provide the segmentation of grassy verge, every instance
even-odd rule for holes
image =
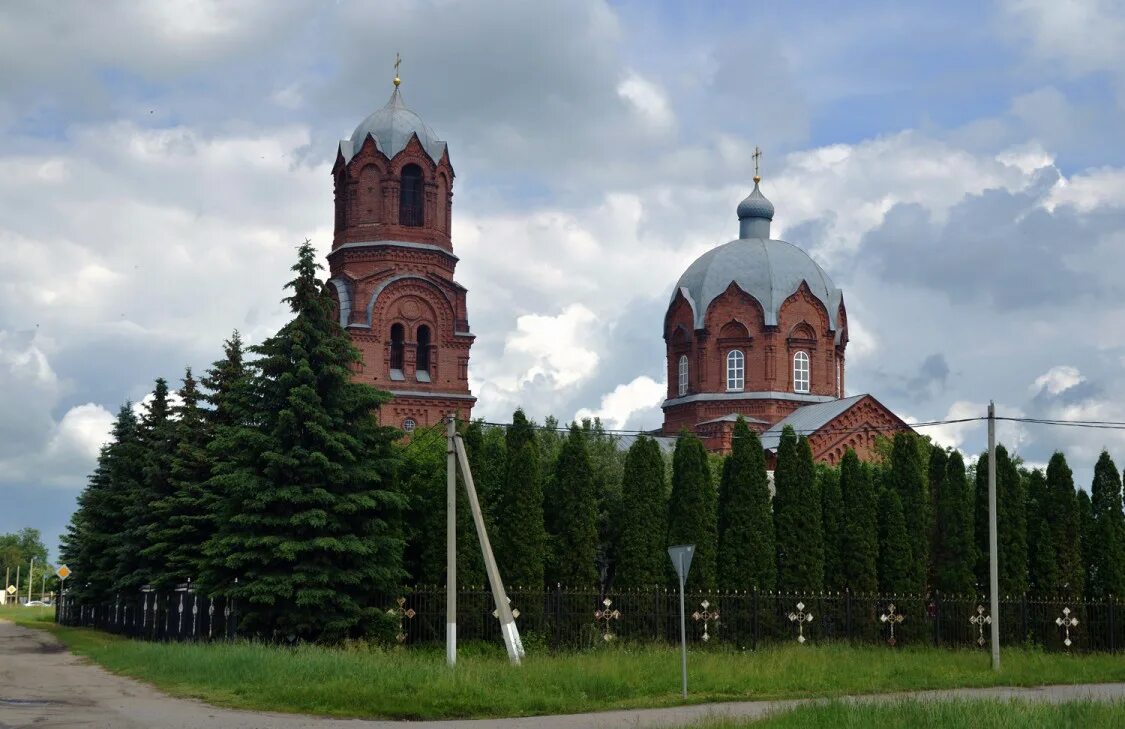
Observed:
[[[50,623],[50,611],[41,616],[21,607],[12,617],[22,623],[52,631],[72,650],[120,674],[147,681],[172,694],[193,697],[223,706],[341,716],[409,718],[490,717],[562,713],[681,704],[678,651],[658,646],[609,646],[600,650],[552,655],[532,654],[519,669],[509,667],[500,646],[465,645],[456,671],[447,670],[441,649],[324,648],[313,646],[286,648],[249,643],[181,644],[134,641],[91,630],[60,627]],[[837,645],[801,646],[791,645],[750,652],[694,651],[689,657],[691,702],[813,697],[969,686],[1062,684],[1125,681],[1125,659],[1103,654],[1075,656],[1019,649],[1005,650],[1003,672],[992,673],[986,652]]]
[[[712,721],[691,725],[683,729],[867,729],[874,726],[883,729],[951,729],[965,727],[977,729],[1010,729],[1014,727],[1033,727],[1037,729],[1081,728],[1086,729],[1115,729],[1125,724],[1125,705],[1118,703],[1104,703],[1081,701],[1053,704],[1013,701],[980,700],[976,701],[921,702],[909,701],[878,705],[862,705],[838,702],[817,706],[803,706],[759,721]]]

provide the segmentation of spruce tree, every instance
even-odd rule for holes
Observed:
[[[664,581],[667,559],[664,540],[667,529],[668,492],[663,458],[658,443],[653,439],[641,436],[629,447],[625,462],[622,487],[623,501],[621,531],[617,548],[615,585],[625,588],[656,587]]]
[[[701,441],[687,430],[678,436],[673,457],[673,474],[668,516],[667,545],[695,544],[695,552],[685,588],[693,591],[714,589],[715,584],[715,563],[717,544],[717,525],[716,520],[717,498],[709,470],[707,453]]]
[[[976,556],[973,535],[973,503],[962,457],[959,451],[953,451],[946,457],[944,451],[936,451],[943,454],[939,459],[944,465],[945,471],[938,492],[936,541],[933,555],[934,565],[934,588],[946,594],[976,596],[974,567]]]
[[[1107,451],[1103,450],[1095,466],[1091,490],[1091,510],[1092,528],[1089,544],[1083,544],[1084,556],[1089,564],[1091,580],[1088,591],[1091,597],[1104,598],[1111,596],[1118,597],[1125,595],[1125,513],[1123,513],[1121,476]]]
[[[167,382],[159,377],[149,401],[140,420],[139,441],[141,448],[141,476],[127,495],[126,528],[117,546],[118,555],[115,588],[123,593],[132,593],[144,585],[166,588],[174,584],[174,577],[167,570],[168,543],[157,540],[162,517],[156,511],[157,503],[173,494],[171,465],[175,450],[175,435]]]
[[[506,434],[507,472],[496,512],[496,554],[502,577],[507,585],[537,589],[543,587],[547,542],[544,518],[544,501],[538,445],[535,429],[521,409],[513,413],[513,422]]]
[[[202,547],[213,534],[214,521],[209,511],[212,505],[208,497],[207,484],[210,478],[212,462],[207,451],[207,445],[211,438],[211,431],[204,412],[199,406],[202,397],[189,367],[179,391],[180,403],[172,407],[173,452],[169,466],[171,492],[153,504],[154,527],[151,550],[163,561],[164,578],[161,584],[168,585],[197,580],[202,563]]]
[[[1029,589],[1039,596],[1054,595],[1059,591],[1058,567],[1048,515],[1050,504],[1048,495],[1046,478],[1041,470],[1035,469],[1026,474],[1028,553],[1028,575]]]
[[[909,592],[923,592],[928,571],[929,559],[928,551],[931,531],[930,502],[926,480],[926,473],[921,464],[916,435],[900,431],[894,435],[888,478],[899,495],[906,522],[907,533],[910,544],[909,569],[905,577],[909,582]]]
[[[556,521],[559,531],[551,536],[556,551],[553,561],[556,567],[555,580],[564,585],[579,587],[596,586],[599,578],[596,562],[598,547],[597,501],[594,489],[587,447],[586,433],[573,423],[560,451],[554,472],[561,518]]]
[[[78,602],[91,604],[109,601],[113,595],[117,569],[118,547],[125,535],[128,518],[128,497],[139,489],[142,451],[139,444],[138,423],[131,404],[126,402],[119,410],[111,432],[111,439],[100,451],[96,467],[78,500],[78,507],[72,518],[62,552],[63,561],[73,570],[74,578],[67,586],[68,594]]]
[[[319,276],[315,250],[307,240],[299,249],[287,301],[294,317],[276,334],[257,347],[252,386],[254,417],[235,417],[236,425],[218,429],[215,446],[229,454],[213,480],[225,497],[219,531],[207,546],[208,555],[239,580],[222,585],[219,593],[237,601],[242,629],[272,639],[309,639],[331,641],[368,634],[385,620],[380,595],[393,591],[402,579],[403,538],[397,526],[403,501],[393,482],[395,463],[393,444],[400,431],[379,425],[374,412],[388,397],[373,387],[353,381],[350,368],[362,359],[333,314],[333,301]]]
[[[904,594],[914,592],[916,586],[914,573],[915,567],[911,551],[913,546],[907,535],[907,528],[901,501],[895,488],[883,488],[880,495],[878,524],[879,538],[878,561],[878,586],[881,593],[888,594]]]
[[[764,453],[758,434],[750,430],[743,418],[739,417],[734,426],[731,453],[724,462],[718,497],[718,517],[717,587],[724,590],[773,590],[776,586],[774,527],[770,507],[770,498]]]
[[[876,565],[878,549],[877,520],[877,503],[870,472],[858,459],[854,451],[849,448],[841,461],[840,484],[845,516],[842,540],[842,564],[846,587],[856,593],[874,593],[878,586]]]
[[[818,485],[821,496],[823,521],[824,571],[825,589],[832,591],[842,591],[846,586],[844,566],[843,538],[846,518],[840,486],[840,473],[838,468],[820,464],[818,468]]]
[[[1058,565],[1058,587],[1060,594],[1079,597],[1084,593],[1085,572],[1080,543],[1080,528],[1075,489],[1072,473],[1062,452],[1054,452],[1048,464],[1046,476],[1047,482],[1048,520],[1050,524],[1055,555]]]

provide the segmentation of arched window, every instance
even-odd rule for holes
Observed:
[[[417,165],[408,164],[402,169],[400,191],[400,209],[399,220],[401,225],[416,227],[422,226],[424,221],[423,183],[422,169]]]
[[[800,393],[808,393],[810,388],[810,362],[808,354],[802,351],[798,351],[794,356],[793,363],[793,383],[794,391]]]
[[[416,371],[419,373],[428,373],[430,369],[430,351],[431,337],[430,328],[426,325],[420,325],[417,330],[416,359]]]
[[[743,391],[745,382],[745,365],[743,352],[739,350],[732,350],[727,355],[726,361],[727,365],[726,369],[727,373],[727,391]]]
[[[390,367],[392,371],[397,370],[400,374],[404,366],[404,328],[402,324],[397,323],[392,325],[390,333],[391,345]]]
[[[687,355],[681,355],[678,361],[678,395],[683,396],[687,394],[688,388],[688,370],[689,364]]]

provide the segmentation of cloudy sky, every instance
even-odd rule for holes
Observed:
[[[805,246],[844,290],[852,326],[848,365],[849,393],[871,392],[906,418],[920,421],[981,415],[992,398],[1001,414],[1125,421],[1125,5],[1115,0],[861,4],[725,3],[572,0],[528,2],[185,1],[6,4],[0,12],[0,532],[35,525],[52,541],[62,531],[118,406],[144,397],[157,375],[178,381],[185,367],[206,368],[234,327],[256,343],[285,321],[281,292],[296,245],[307,236],[326,253],[332,225],[330,166],[339,140],[390,96],[394,52],[402,52],[403,97],[449,144],[455,169],[454,242],[476,334],[470,375],[480,417],[503,420],[520,404],[534,416],[598,414],[612,427],[656,428],[664,385],[662,315],[674,282],[695,256],[736,236],[735,206],[751,187],[753,145],[763,147],[763,189],[777,207],[774,235]],[[1083,487],[1102,446],[1125,464],[1123,431],[1002,426],[1001,438],[1033,464],[1064,448]],[[941,442],[976,453],[984,446],[984,427],[972,424],[926,430]]]

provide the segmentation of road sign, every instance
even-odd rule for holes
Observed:
[[[684,589],[686,578],[689,573],[695,545],[677,545],[668,548],[668,553],[673,563],[679,582],[680,611],[682,657],[682,687],[683,697],[687,699],[687,661]]]
[[[64,580],[71,575],[71,571],[65,563],[56,570],[56,575],[62,580]]]
[[[692,545],[678,545],[667,548],[668,553],[672,561],[678,577],[682,583],[686,581],[687,575],[690,570],[695,547]]]
[[[17,591],[15,586],[13,585],[9,585],[6,590],[9,595],[14,595]]]

